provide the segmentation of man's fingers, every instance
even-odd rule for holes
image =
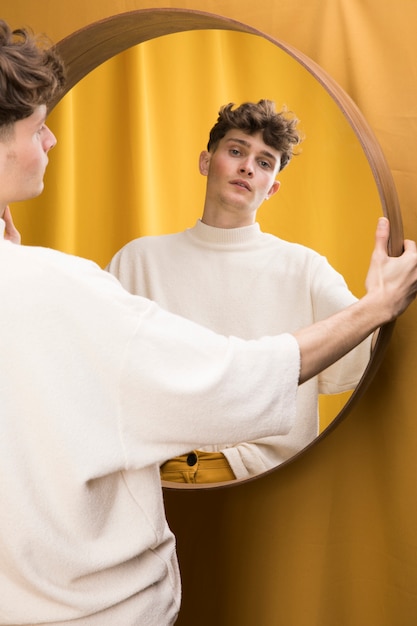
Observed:
[[[17,244],[21,244],[21,237],[19,232],[14,225],[11,213],[9,206],[6,206],[3,216],[5,223],[5,238]]]
[[[389,221],[386,217],[382,217],[378,219],[375,237],[375,249],[387,253],[389,237],[390,233],[390,226]]]
[[[6,207],[4,211],[3,218],[6,224],[7,229],[8,228],[11,226],[13,227],[13,222],[11,212],[9,206],[6,206]]]
[[[404,251],[417,252],[417,246],[415,241],[406,239],[408,240],[404,240]]]

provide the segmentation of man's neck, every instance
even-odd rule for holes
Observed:
[[[204,210],[201,220],[206,225],[217,228],[227,229],[240,228],[252,225],[255,223],[256,215],[253,214],[249,215],[245,215],[237,213],[227,213],[223,211],[216,212]]]

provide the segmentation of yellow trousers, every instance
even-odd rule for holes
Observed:
[[[162,480],[183,483],[214,483],[234,480],[235,476],[225,456],[221,452],[216,453],[206,452],[195,450],[188,454],[173,458],[162,465],[160,471]]]

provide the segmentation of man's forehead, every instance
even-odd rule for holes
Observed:
[[[47,110],[46,105],[38,105],[34,111],[28,119],[32,120],[34,124],[44,122],[46,119],[47,114]]]

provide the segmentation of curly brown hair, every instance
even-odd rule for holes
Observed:
[[[48,39],[42,35],[35,36],[29,29],[20,28],[13,31],[5,21],[0,20],[0,133],[4,133],[17,121],[30,116],[38,106],[43,104],[47,106],[63,87],[65,82],[65,76],[64,65]]]
[[[294,148],[300,144],[303,138],[297,129],[299,120],[285,109],[279,112],[276,111],[274,102],[264,99],[256,103],[246,102],[234,109],[234,103],[230,103],[221,107],[217,121],[210,132],[207,150],[213,152],[215,151],[219,142],[230,129],[238,129],[251,135],[261,131],[265,143],[281,153],[280,171],[287,165],[295,153]]]

